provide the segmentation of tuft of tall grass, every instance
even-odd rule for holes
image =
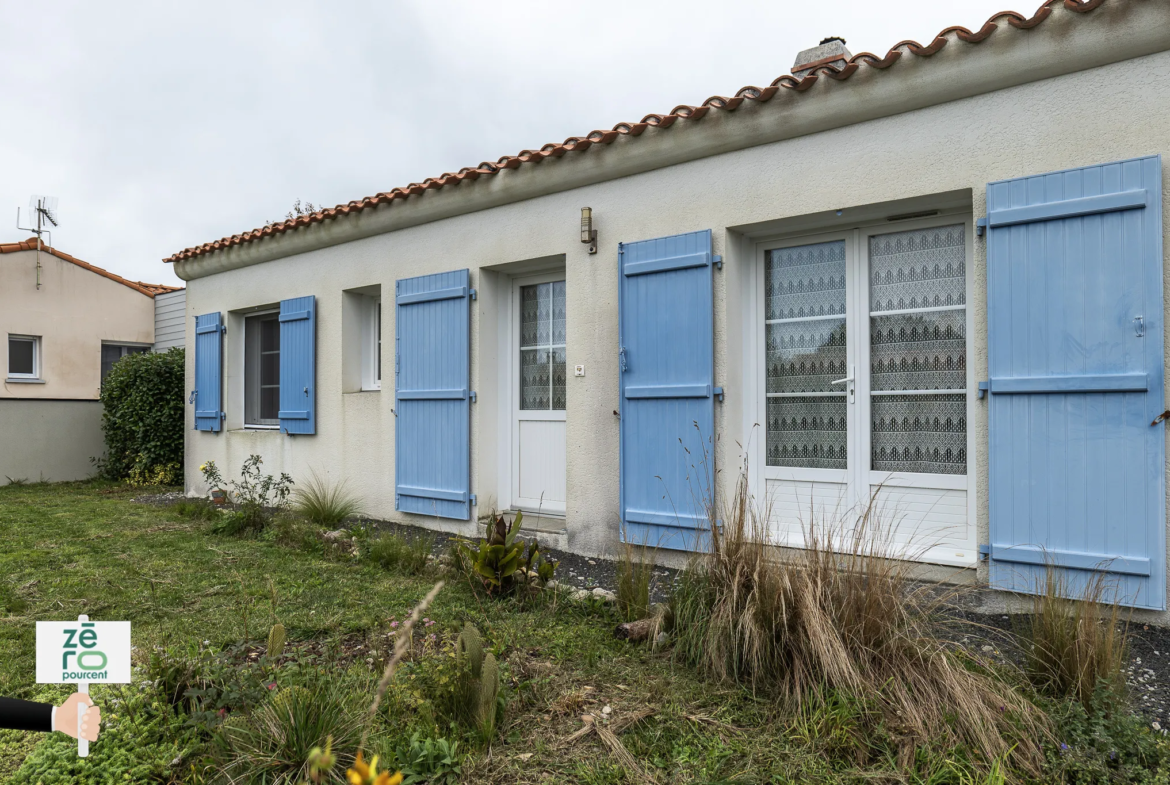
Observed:
[[[654,553],[645,543],[637,544],[632,543],[627,536],[621,547],[616,570],[616,597],[618,610],[624,621],[629,622],[645,618],[650,614],[651,585],[655,563]]]
[[[180,499],[171,508],[176,515],[185,518],[202,521],[212,521],[217,519],[220,514],[217,507],[205,499]]]
[[[963,744],[985,762],[1007,758],[1019,769],[1036,774],[1043,762],[1036,740],[1050,737],[1046,719],[1008,685],[979,669],[968,668],[957,650],[934,634],[932,622],[944,599],[935,588],[912,581],[912,564],[891,545],[870,505],[853,520],[811,521],[805,528],[805,548],[782,554],[768,543],[767,514],[751,504],[746,475],[741,475],[733,498],[720,515],[710,509],[709,550],[692,560],[680,578],[671,602],[676,656],[718,680],[738,683],[796,707],[832,692],[851,705],[872,706],[886,729],[893,729],[909,750],[915,744]]]
[[[297,486],[294,492],[294,508],[312,522],[322,526],[330,527],[337,526],[347,519],[361,513],[362,507],[359,499],[348,490],[346,479],[334,484],[318,475],[315,471],[311,471],[310,477],[304,484]]]
[[[434,545],[434,536],[420,531],[409,536],[392,532],[382,532],[371,537],[365,548],[367,559],[388,570],[395,570],[411,575],[418,575],[425,571]]]
[[[1043,585],[1038,586],[1033,601],[1033,611],[1026,630],[1025,671],[1038,690],[1055,697],[1074,697],[1085,706],[1091,708],[1095,697],[1102,690],[1115,696],[1124,694],[1125,684],[1122,668],[1127,660],[1128,624],[1121,621],[1118,602],[1105,603],[1111,587],[1105,573],[1096,571],[1091,574],[1081,591],[1076,591],[1063,573],[1050,564],[1046,571]]]
[[[331,738],[342,770],[352,763],[362,728],[361,709],[348,689],[336,681],[321,679],[310,687],[300,686],[284,687],[274,692],[267,701],[247,716],[232,714],[220,727],[218,733],[223,759],[220,772],[228,782],[260,782],[284,785],[296,785],[309,779],[309,753],[316,747],[324,748]],[[325,781],[340,783],[345,781],[339,771],[330,771]]]

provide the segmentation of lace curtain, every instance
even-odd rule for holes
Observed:
[[[965,232],[963,224],[879,235],[870,238],[871,468],[879,471],[947,474],[966,474],[966,395]]]
[[[829,383],[846,375],[847,363],[846,306],[846,258],[843,240],[768,251],[766,257],[765,286],[766,319],[767,465],[774,466],[845,469],[847,465],[847,405],[843,386]]]
[[[554,282],[520,287],[520,408],[524,410],[564,410],[566,406],[566,374],[565,281]]]

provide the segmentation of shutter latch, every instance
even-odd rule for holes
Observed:
[[[621,371],[624,372],[626,371],[628,366],[626,349],[623,345],[619,350],[619,366]]]
[[[194,404],[197,398],[198,390],[193,390],[189,397],[188,404]]]

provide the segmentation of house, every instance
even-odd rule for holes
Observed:
[[[155,297],[183,291],[174,287],[131,281],[54,248],[39,247],[36,238],[21,242],[0,244],[0,332],[4,337],[4,379],[0,394],[0,485],[15,480],[75,480],[93,475],[91,459],[104,453],[100,397],[101,382],[115,362],[128,354],[149,351],[155,342]]]
[[[1026,593],[1051,561],[1075,582],[1097,566],[1110,572],[1125,603],[1159,612],[1166,608],[1166,491],[1163,154],[1170,150],[1170,6],[1155,0],[1050,0],[1033,14],[999,13],[978,30],[950,27],[926,45],[906,40],[882,56],[851,53],[833,38],[799,57],[792,76],[468,168],[183,251],[167,260],[188,284],[188,489],[206,492],[196,468],[208,458],[233,471],[251,454],[263,455],[266,470],[344,478],[374,516],[471,534],[478,515],[517,508],[549,544],[585,554],[612,555],[621,537],[658,546],[663,557],[695,547],[712,493],[726,498],[744,466],[777,543],[800,548],[808,518],[831,519],[871,506],[899,552],[953,578]]]

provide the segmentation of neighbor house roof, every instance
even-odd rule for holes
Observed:
[[[106,270],[88,263],[52,247],[42,246],[41,251],[49,254],[126,286],[152,298],[158,294],[176,291],[182,288],[171,286],[132,281]],[[25,241],[12,243],[0,243],[0,254],[12,253],[37,250],[37,238],[33,237]]]
[[[732,113],[746,101],[766,103],[782,89],[803,94],[823,76],[838,81],[848,80],[862,68],[883,71],[907,54],[928,59],[953,41],[975,45],[987,40],[1003,22],[1017,29],[1027,30],[1042,24],[1058,5],[1077,13],[1086,14],[1101,6],[1106,0],[1046,0],[1030,18],[1011,10],[994,14],[975,33],[962,26],[945,27],[927,46],[912,40],[902,40],[881,57],[865,52],[852,56],[843,67],[835,66],[843,60],[838,57],[801,66],[802,77],[783,75],[766,87],[745,86],[730,97],[712,96],[698,106],[680,105],[665,114],[649,114],[637,122],[622,122],[607,130],[595,130],[582,137],[570,137],[563,142],[546,144],[538,150],[522,150],[518,154],[483,163],[354,201],[183,250],[164,260],[168,263],[186,260],[282,234],[298,228],[352,214],[469,180],[492,176],[506,170],[538,163],[547,158],[560,158],[569,153],[583,153],[595,145],[609,145],[621,136],[638,137],[650,127],[666,129],[682,120],[688,123],[699,122],[713,110]]]

